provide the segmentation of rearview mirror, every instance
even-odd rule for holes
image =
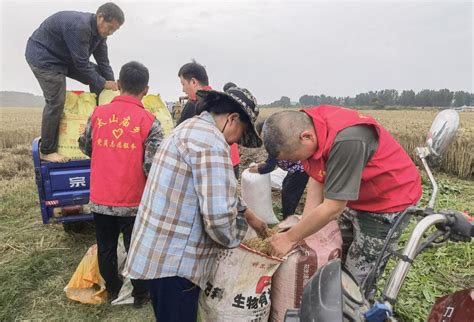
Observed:
[[[447,109],[437,114],[428,133],[426,144],[430,152],[427,160],[431,166],[438,165],[444,155],[455,137],[459,126],[459,114],[455,110]]]

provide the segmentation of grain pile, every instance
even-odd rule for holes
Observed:
[[[268,237],[272,236],[278,232],[278,228],[274,228],[270,229],[267,229],[267,238],[255,237],[244,241],[241,243],[251,249],[267,255],[271,257],[271,248],[269,243],[267,239]]]

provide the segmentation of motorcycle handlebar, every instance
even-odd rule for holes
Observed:
[[[456,211],[447,210],[439,212],[447,218],[445,223],[439,224],[435,226],[440,230],[445,231],[449,228],[450,232],[450,236],[451,240],[456,241],[466,242],[470,241],[471,237],[474,237],[474,225],[471,218],[467,215],[463,213]]]
[[[383,292],[383,298],[393,303],[397,297],[399,291],[402,283],[406,276],[413,260],[418,252],[423,235],[428,229],[434,225],[440,230],[448,232],[450,239],[456,242],[469,242],[474,235],[474,226],[463,213],[448,210],[426,216],[417,224],[408,241],[404,249],[401,260],[397,264],[390,277]]]
[[[403,251],[402,255],[404,259],[399,260],[395,268],[392,272],[386,285],[382,295],[384,299],[394,303],[403,282],[404,281],[412,262],[418,252],[419,247],[423,238],[423,234],[431,227],[438,224],[445,225],[448,221],[446,216],[441,214],[434,214],[425,217],[416,225]]]

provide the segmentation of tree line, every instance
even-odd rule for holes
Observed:
[[[308,106],[326,104],[345,106],[371,106],[377,108],[383,108],[387,106],[402,106],[447,107],[451,107],[472,106],[474,102],[474,94],[463,91],[452,91],[448,89],[432,90],[425,89],[416,93],[412,90],[404,90],[400,93],[394,89],[386,89],[378,91],[371,91],[364,93],[360,93],[353,97],[348,96],[344,97],[327,96],[323,94],[319,95],[302,95],[299,99],[299,105]],[[280,100],[275,101],[267,105],[269,107],[288,107],[293,105],[289,97],[283,95]]]

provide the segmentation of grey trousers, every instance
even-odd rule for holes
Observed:
[[[66,73],[59,71],[50,70],[37,67],[30,64],[30,67],[38,81],[43,93],[45,100],[45,105],[43,110],[41,132],[41,142],[40,151],[44,154],[48,154],[56,152],[58,147],[58,134],[60,121],[64,108],[66,93],[66,77],[74,79],[84,84],[89,85],[90,91],[98,96],[103,88],[94,87],[88,84],[88,80],[74,68],[69,68]],[[95,68],[100,75],[100,70],[96,64],[91,63]]]

